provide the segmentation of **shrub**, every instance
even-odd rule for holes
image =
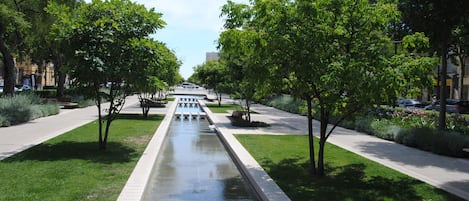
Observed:
[[[433,150],[432,151],[436,153],[451,156],[460,157],[469,156],[461,149],[469,147],[469,136],[465,135],[462,135],[456,132],[452,131],[436,131],[435,133]]]
[[[465,135],[452,131],[438,131],[438,130],[426,127],[417,128],[405,129],[401,130],[396,137],[396,142],[409,146],[439,154],[450,156],[461,157],[467,157],[468,155],[461,149],[469,147],[469,136]]]
[[[401,129],[398,133],[396,137],[395,138],[395,142],[406,145],[406,146],[415,147],[417,146],[415,135],[415,134],[412,129]]]
[[[434,149],[434,145],[437,140],[438,140],[436,134],[433,129],[426,127],[422,127],[420,128],[415,128],[411,130],[413,130],[416,144],[416,147],[420,148],[420,149],[428,151],[432,151]]]
[[[371,124],[373,120],[373,118],[368,116],[359,116],[355,118],[355,130],[356,130],[360,132],[364,132],[370,134],[372,133],[372,129]]]
[[[12,97],[6,97],[0,98],[0,126],[8,126],[26,122],[36,118],[47,116],[59,113],[59,108],[57,104],[40,104],[40,98],[32,93],[22,93],[24,94],[19,94]]]
[[[0,115],[4,116],[10,123],[14,125],[15,124],[26,122],[30,120],[31,118],[31,106],[32,102],[30,97],[31,96],[22,94],[23,95],[16,95],[12,97],[7,97],[0,99]]]
[[[0,127],[6,127],[11,125],[10,121],[4,116],[0,114]]]
[[[31,108],[31,120],[33,119],[37,119],[37,118],[49,116],[58,114],[59,112],[59,106],[56,104],[45,104],[41,105],[33,105]]]
[[[350,129],[354,129],[355,127],[355,122],[352,120],[346,119],[344,120],[338,125],[344,128]]]
[[[293,97],[286,95],[280,95],[275,97],[261,101],[264,104],[278,109],[292,113],[303,115],[307,115],[306,114],[305,106],[306,104],[303,100],[295,99]]]
[[[264,122],[254,121],[252,121],[250,122],[241,118],[229,118],[231,119],[231,123],[233,126],[240,127],[269,127],[270,125]]]
[[[401,129],[399,126],[395,125],[390,121],[386,119],[374,119],[370,125],[372,129],[372,135],[376,136],[383,139],[390,140],[394,140],[397,135]]]
[[[56,90],[45,89],[43,90],[35,91],[35,94],[41,98],[52,98],[56,97]]]

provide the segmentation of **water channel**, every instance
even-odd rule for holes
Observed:
[[[258,200],[249,185],[241,175],[237,167],[214,131],[209,126],[208,120],[195,116],[185,118],[183,114],[178,118],[174,117],[171,123],[169,131],[158,157],[145,193],[145,200],[172,201],[243,201]],[[194,114],[202,112],[192,97],[176,97],[180,99],[176,112],[181,114],[186,113],[192,113]]]

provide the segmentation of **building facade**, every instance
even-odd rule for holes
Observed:
[[[44,62],[41,66],[33,63],[29,60],[18,62],[15,59],[15,75],[16,79],[14,84],[20,86],[27,85],[34,89],[41,89],[45,86],[56,86],[54,67],[52,63],[48,63]],[[4,86],[4,74],[3,76],[4,68],[3,63],[0,63],[0,86]]]

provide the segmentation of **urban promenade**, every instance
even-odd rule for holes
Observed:
[[[337,128],[328,141],[332,143],[372,160],[416,178],[468,200],[469,200],[469,160],[442,156],[422,151],[347,129]],[[9,127],[0,128],[0,160],[75,128],[92,121],[97,118],[95,105],[84,109],[63,110],[57,115],[39,119],[26,123]],[[272,127],[262,128],[236,128],[231,125],[226,114],[212,113],[212,120],[215,126],[231,134],[292,134],[303,135],[307,133],[306,122],[306,117],[285,112],[258,104],[253,104],[252,109],[258,113],[251,116],[253,120],[269,123]],[[135,95],[127,99],[123,113],[139,113],[138,100]],[[161,109],[151,109],[151,113],[166,113],[166,108]],[[318,122],[314,122],[314,130],[317,132]],[[234,102],[225,98],[224,102]]]

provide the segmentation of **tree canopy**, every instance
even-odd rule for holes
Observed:
[[[439,78],[446,79],[447,73],[447,55],[450,47],[454,39],[453,31],[460,25],[464,23],[469,17],[469,1],[451,0],[444,1],[436,0],[399,0],[399,8],[402,12],[403,22],[411,28],[415,32],[423,32],[429,37],[431,46],[433,50],[437,51],[440,57],[441,67]],[[439,117],[439,129],[446,129],[446,100],[448,92],[446,86],[443,87],[440,87],[440,103],[441,107]],[[444,80],[440,83],[446,83]]]
[[[225,64],[219,61],[208,61],[203,64],[194,67],[194,71],[193,78],[197,83],[202,84],[209,89],[213,89],[217,96],[219,107],[221,104],[221,100],[222,96],[221,96],[223,92],[228,92],[231,86],[231,82],[228,74],[228,70]]]
[[[14,91],[15,83],[16,79],[14,59],[15,54],[18,55],[20,50],[20,46],[24,43],[24,33],[27,29],[31,27],[31,23],[27,21],[23,10],[22,6],[13,1],[2,1],[0,4],[0,52],[2,55],[2,61],[4,65],[4,93],[12,95]]]
[[[225,24],[227,30],[222,33],[219,40],[222,57],[230,68],[237,70],[238,80],[243,80],[254,91],[264,92],[271,89],[288,89],[293,96],[306,100],[308,107],[311,173],[324,174],[324,149],[325,143],[337,125],[345,118],[363,109],[395,99],[398,87],[388,90],[388,84],[401,85],[396,78],[403,75],[410,80],[406,83],[422,84],[411,79],[418,77],[423,79],[422,83],[427,84],[428,65],[422,65],[421,71],[406,70],[400,62],[391,62],[392,53],[388,47],[391,43],[389,36],[389,24],[398,20],[399,15],[396,4],[388,1],[347,0],[343,1],[328,0],[308,1],[294,1],[282,0],[266,1],[256,0],[250,5],[237,4],[229,1],[222,9],[222,14],[227,17]],[[318,113],[321,124],[319,144],[318,167],[316,172],[314,150],[314,140],[312,132],[312,112]],[[395,57],[396,61],[414,61],[412,57]],[[398,67],[399,73],[390,73],[392,67]],[[331,129],[327,129],[330,122],[333,125]]]
[[[74,65],[70,71],[71,80],[75,86],[81,88],[81,92],[88,97],[95,99],[99,116],[99,149],[106,149],[107,142],[110,125],[124,104],[125,98],[131,91],[132,82],[136,80],[145,73],[148,66],[140,66],[134,65],[145,59],[134,54],[136,49],[146,45],[146,39],[158,29],[164,28],[165,22],[161,20],[162,14],[158,13],[153,9],[147,9],[142,5],[126,0],[114,0],[106,1],[94,0],[90,3],[83,4],[75,9],[55,4],[50,5],[47,10],[56,16],[58,20],[53,26],[53,30],[57,39],[68,45],[69,49],[65,52],[66,56]],[[106,109],[106,116],[101,115],[101,104],[105,101],[109,101],[109,105]],[[103,90],[101,86],[106,83],[112,83],[109,89]],[[101,125],[105,121],[105,128]]]

